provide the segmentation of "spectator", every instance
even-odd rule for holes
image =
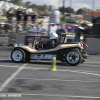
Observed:
[[[76,34],[75,38],[75,42],[80,42],[80,39],[81,35],[85,30],[85,28],[80,25],[79,24],[76,28],[75,32]]]
[[[37,28],[35,24],[31,24],[31,28],[27,31],[30,33],[33,33],[31,34],[29,35],[35,36],[35,35],[37,32]]]
[[[26,27],[28,17],[28,13],[27,10],[24,14],[24,27]]]
[[[40,24],[38,28],[38,32],[42,33],[40,34],[42,35],[46,35],[47,31],[47,30],[44,26],[43,24]]]
[[[4,34],[5,33],[10,33],[11,31],[11,27],[8,22],[6,22],[3,28],[4,29],[0,31]]]
[[[85,44],[86,40],[86,39],[90,33],[90,27],[87,25],[86,24],[84,28],[86,29],[83,31],[83,41]]]
[[[12,28],[12,32],[15,33],[16,33],[16,23],[14,22],[13,21],[11,26]]]
[[[25,7],[22,11],[23,18],[25,16],[27,11],[26,12],[26,8]]]
[[[19,22],[17,24],[16,31],[18,34],[19,32],[19,34],[23,32],[23,29]]]
[[[23,9],[19,8],[16,13],[17,21],[21,21],[22,17],[22,10]]]
[[[35,23],[37,19],[38,14],[36,10],[35,10],[32,15],[32,22]]]
[[[14,10],[15,9],[11,8],[7,11],[7,17],[10,22],[14,16],[15,12],[14,14]]]

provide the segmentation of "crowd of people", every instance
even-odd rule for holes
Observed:
[[[17,22],[24,21],[24,25],[26,25],[26,22],[30,20],[34,23],[35,23],[38,15],[38,11],[36,10],[29,12],[31,11],[27,11],[27,9],[23,8],[25,9],[18,8],[16,12],[13,8],[10,8],[7,12],[6,14],[8,21],[11,21],[13,17],[16,17],[16,20]]]
[[[64,25],[57,24],[53,23],[49,24],[47,28],[45,27],[43,23],[42,23],[36,26],[35,24],[31,24],[31,28],[28,29],[28,33],[32,33],[33,36],[37,34],[35,33],[40,33],[44,35],[47,35],[48,32],[50,36],[50,33],[57,33],[59,35],[62,31],[62,33],[66,33],[66,30]]]
[[[23,29],[24,28],[25,28],[28,21],[29,21],[34,24],[34,22],[35,24],[38,16],[37,10],[32,11],[30,12],[26,10],[28,9],[24,9],[18,8],[17,12],[15,9],[11,8],[6,12],[6,14],[7,20],[3,22],[1,20],[0,23],[0,33],[4,34],[5,33],[12,33],[10,32],[15,33],[22,33]]]

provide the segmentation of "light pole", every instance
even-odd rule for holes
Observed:
[[[58,10],[60,7],[60,0],[58,0]]]
[[[70,7],[72,7],[72,0],[68,0],[70,1]]]
[[[92,8],[93,14],[92,19],[94,17],[94,13],[95,5],[95,0],[92,0]]]
[[[63,17],[63,21],[65,18],[65,0],[63,0],[63,7],[62,5],[63,9],[63,13],[62,11]]]

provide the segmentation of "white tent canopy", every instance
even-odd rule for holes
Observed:
[[[25,9],[23,7],[23,6],[14,5],[13,3],[3,2],[5,1],[0,1],[0,7],[1,9],[5,9],[7,12],[12,6],[15,10],[19,8]]]

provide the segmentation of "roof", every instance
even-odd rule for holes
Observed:
[[[88,11],[89,15],[93,17],[100,17],[100,11]]]

